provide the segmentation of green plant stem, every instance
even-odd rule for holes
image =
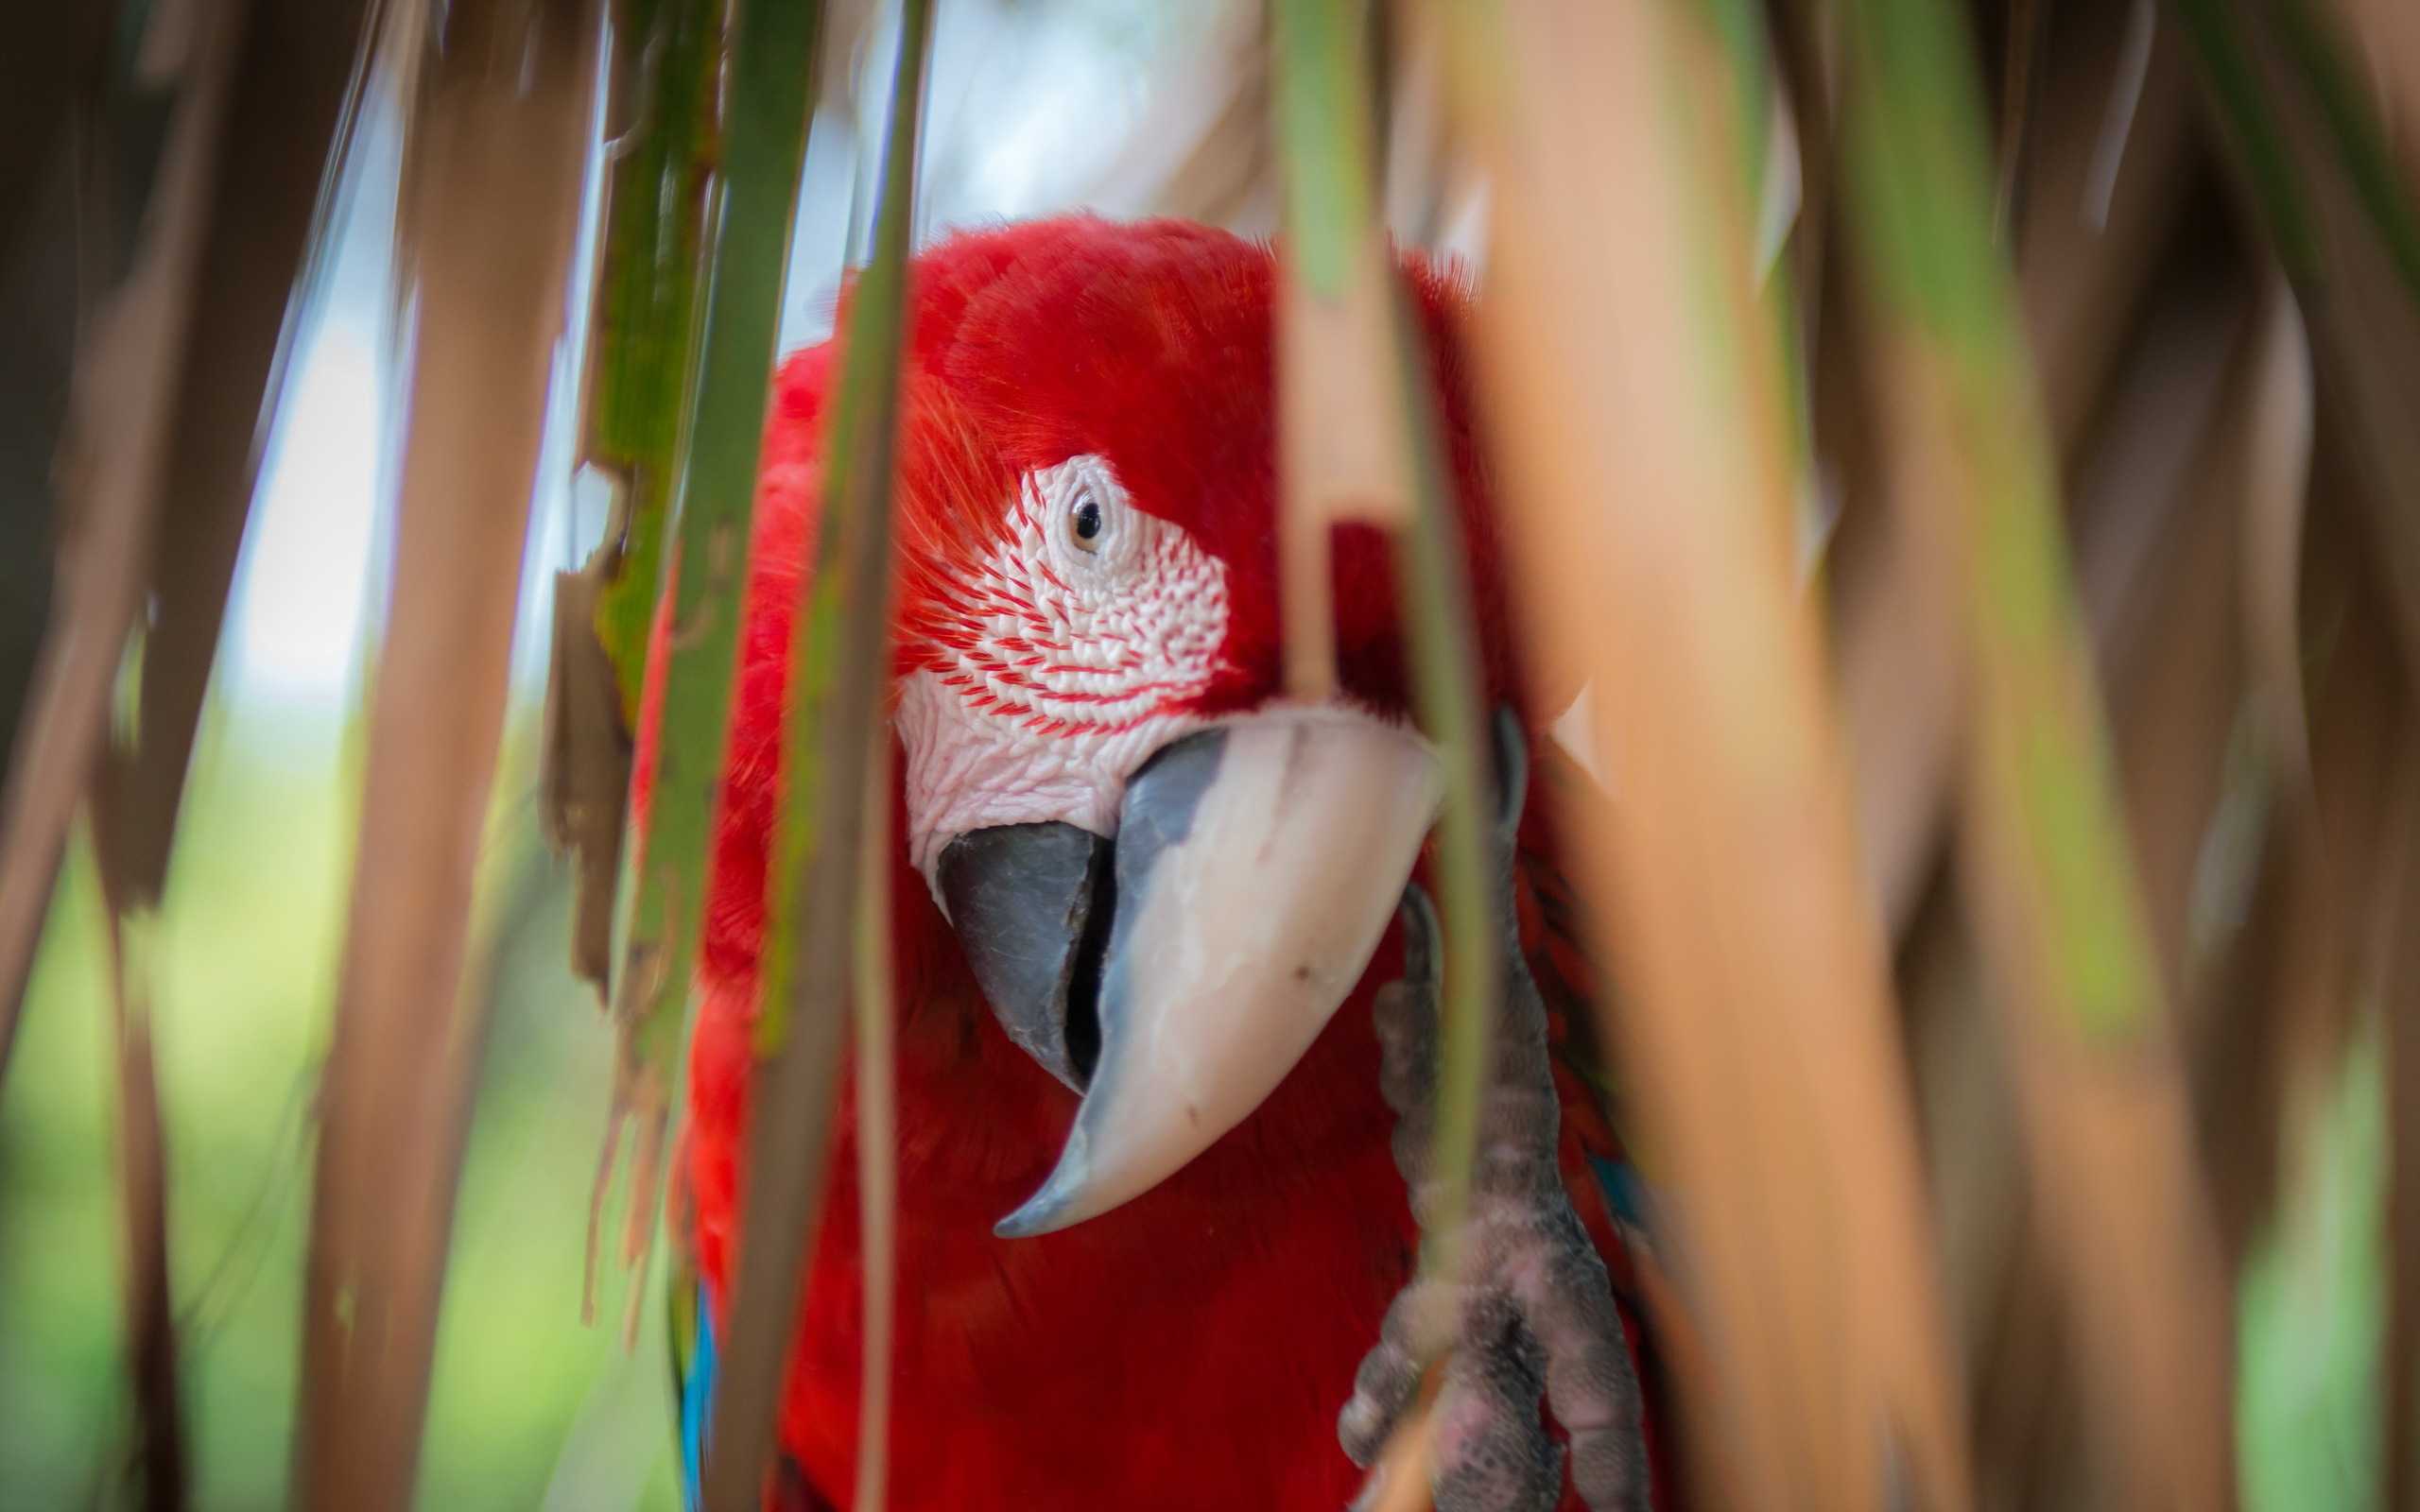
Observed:
[[[742,6],[731,52],[720,171],[702,210],[711,252],[673,513],[677,536],[663,571],[671,621],[651,811],[641,843],[616,1005],[630,1038],[626,1057],[668,1084],[674,1074],[708,878],[710,847],[724,757],[756,473],[778,333],[783,280],[811,111],[820,6],[780,0]],[[664,400],[686,373],[678,253],[647,273],[650,329],[631,332],[628,398],[614,401],[615,422],[655,457],[674,444],[670,407],[648,421],[641,400]],[[694,159],[669,142],[656,146],[664,182],[682,185]],[[653,102],[666,112],[685,97],[670,85],[669,52]],[[675,222],[656,225],[677,240]]]
[[[1381,336],[1371,354],[1403,408],[1413,497],[1409,522],[1396,533],[1398,579],[1417,715],[1439,755],[1445,794],[1437,830],[1437,886],[1443,937],[1435,1140],[1430,1164],[1436,1206],[1426,1229],[1424,1270],[1438,1277],[1459,1276],[1489,1034],[1499,970],[1482,758],[1485,726],[1470,596],[1450,478],[1439,455],[1428,364],[1393,271],[1388,267]],[[1357,9],[1321,0],[1278,0],[1271,14],[1279,137],[1287,181],[1287,227],[1295,273],[1316,299],[1343,301],[1358,249],[1375,233],[1364,39],[1353,24]]]
[[[617,0],[613,9],[614,44],[608,130],[613,133],[589,359],[585,459],[615,475],[622,490],[611,571],[599,593],[596,632],[615,668],[626,721],[634,725],[644,679],[647,642],[662,584],[662,557],[695,360],[708,193],[721,144],[713,91],[722,61],[722,0]]]
[[[2073,1326],[2086,1411],[2114,1447],[2096,1476],[2112,1506],[2218,1505],[2228,1498],[2223,1281],[2197,1160],[2186,1081],[2174,1052],[2089,638],[2072,578],[2051,441],[2020,332],[2013,282],[1991,242],[1990,163],[1960,20],[1946,0],[1851,0],[1844,9],[1844,153],[1855,242],[1892,408],[1891,441],[1910,493],[1943,513],[1938,562],[1962,600],[1968,692],[1959,845],[1961,884],[1992,978],[2041,1226]]]
[[[1367,98],[1359,70],[1365,38],[1357,24],[1361,8],[1330,0],[1277,0],[1270,13],[1277,133],[1285,165],[1286,226],[1298,273],[1312,292],[1325,300],[1341,300],[1351,275],[1355,250],[1373,215],[1372,168],[1368,148]]]
[[[1489,895],[1498,858],[1491,856],[1486,780],[1481,754],[1486,731],[1474,621],[1460,519],[1439,442],[1426,353],[1401,292],[1394,300],[1401,389],[1411,447],[1415,514],[1397,541],[1396,558],[1416,713],[1438,753],[1445,791],[1437,829],[1437,879],[1443,942],[1432,1174],[1435,1215],[1426,1227],[1423,1270],[1450,1281],[1461,1275],[1463,1232],[1478,1142],[1481,1094],[1502,968],[1496,907]]]
[[[1868,275],[1885,324],[1933,378],[1948,456],[1957,460],[1965,576],[1978,690],[1974,733],[1984,801],[2006,846],[2010,885],[2022,900],[2048,1004],[2085,1040],[2109,1046],[2135,1040],[2154,1018],[2159,1002],[2096,679],[2068,567],[2050,449],[2018,330],[2014,292],[1991,240],[1988,157],[1962,43],[1937,0],[1855,0],[1848,10],[1860,87],[1847,111],[1851,188]]]
[[[765,950],[739,1253],[705,1483],[707,1512],[752,1512],[760,1501],[808,1244],[824,1189],[851,978],[864,826],[866,772],[881,713],[887,668],[892,477],[924,64],[930,35],[930,0],[905,0],[873,257],[851,297],[814,557],[791,644],[784,753],[784,798],[768,907],[773,929]]]

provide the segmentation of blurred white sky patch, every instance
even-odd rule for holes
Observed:
[[[1213,5],[1113,6],[1095,1],[960,0],[942,7],[936,32],[930,101],[933,132],[926,151],[919,229],[926,232],[1017,218],[1081,202],[1121,149],[1160,77],[1179,60],[1180,44],[1197,39],[1218,9]]]
[[[1236,0],[940,0],[929,70],[917,219],[919,244],[953,232],[1078,209],[1125,215],[1131,207],[1103,198],[1105,182],[1157,91],[1193,60]],[[811,134],[786,293],[780,349],[786,352],[828,336],[842,269],[870,256],[873,212],[897,37],[897,7],[886,4],[859,45],[851,69],[852,98],[824,100]]]
[[[238,699],[319,704],[340,697],[354,671],[377,497],[384,432],[377,338],[354,319],[323,325],[296,375],[290,402],[280,420],[247,544],[233,652]]]
[[[391,361],[392,242],[401,145],[393,101],[373,96],[337,191],[333,242],[319,282],[297,315],[288,369],[268,440],[260,480],[234,582],[218,675],[221,693],[241,723],[287,727],[298,737],[316,725],[324,738],[306,743],[332,758],[331,739],[359,669],[382,515],[381,503],[391,482]]]
[[[272,427],[222,647],[220,689],[239,723],[278,727],[283,741],[313,726],[332,736],[354,696],[382,597],[386,504],[392,490],[402,410],[390,328],[393,217],[401,146],[391,101],[372,99],[344,180],[333,256],[311,305],[301,312],[291,371]],[[1159,85],[1198,53],[1234,0],[939,0],[918,216],[920,238],[1092,205]],[[780,346],[784,353],[829,335],[842,267],[866,256],[897,29],[897,5],[886,2],[847,71],[852,95],[822,101],[810,138],[784,301]],[[514,662],[515,694],[534,700],[543,690],[553,569],[579,565],[602,534],[607,501],[601,482],[576,473],[579,315],[586,310],[595,212],[593,182],[565,342],[559,348],[532,517]],[[314,738],[290,754],[333,756],[334,746]]]

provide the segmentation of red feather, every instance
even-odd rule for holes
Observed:
[[[1173,1178],[1113,1212],[1040,1239],[997,1240],[991,1226],[1042,1184],[1069,1128],[1077,1100],[1010,1042],[993,1019],[904,845],[894,866],[899,979],[900,1270],[891,1496],[898,1510],[1153,1508],[1335,1512],[1359,1482],[1336,1442],[1335,1421],[1388,1303],[1409,1277],[1417,1237],[1388,1147],[1393,1116],[1381,1100],[1370,994],[1400,970],[1392,930],[1364,980],[1299,1066],[1258,1111]],[[898,670],[929,666],[947,598],[993,542],[1021,474],[1084,452],[1109,456],[1137,507],[1182,524],[1226,567],[1233,610],[1222,671],[1200,713],[1253,707],[1277,692],[1270,251],[1224,233],[1172,220],[1122,225],[1076,216],[955,238],[917,259],[900,441]],[[766,438],[731,741],[700,978],[681,1203],[688,1245],[714,1297],[727,1297],[743,1157],[767,852],[779,777],[784,668],[821,489],[821,431],[836,355],[830,342],[784,365]],[[844,1508],[855,1478],[861,1280],[853,1104],[844,1090],[829,1191],[785,1400],[780,1438],[820,1498]],[[1409,264],[1463,507],[1491,696],[1524,707],[1514,672],[1491,493],[1474,436],[1460,332],[1465,299],[1450,273]],[[1403,660],[1384,538],[1354,527],[1337,541],[1340,671],[1348,693],[1386,711],[1405,706]],[[1584,1089],[1566,1077],[1564,1160],[1582,1210],[1617,1278],[1629,1272],[1583,1155],[1619,1156]],[[651,780],[659,691],[650,687],[637,767],[641,803]]]

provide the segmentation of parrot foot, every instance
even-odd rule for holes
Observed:
[[[1539,1409],[1542,1397],[1568,1437],[1571,1481],[1590,1512],[1644,1512],[1650,1503],[1640,1390],[1604,1264],[1571,1205],[1557,1160],[1561,1113],[1547,1044],[1545,1005],[1523,959],[1511,908],[1510,862],[1521,799],[1515,777],[1500,838],[1504,958],[1457,1284],[1418,1275],[1393,1301],[1338,1421],[1340,1443],[1357,1465],[1372,1466],[1421,1395],[1432,1362],[1443,1361],[1430,1418],[1434,1503],[1439,1512],[1551,1512],[1561,1495],[1564,1453],[1547,1435]],[[1405,978],[1380,989],[1374,1013],[1382,1046],[1382,1091],[1398,1115],[1392,1148],[1424,1231],[1433,1227],[1437,1192],[1429,1171],[1438,1039],[1439,927],[1427,896],[1414,884],[1404,897]],[[1503,771],[1527,771],[1517,729],[1498,718]]]

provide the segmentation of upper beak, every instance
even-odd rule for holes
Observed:
[[[1357,712],[1324,708],[1277,712],[1199,731],[1164,747],[1127,784],[1114,843],[1059,822],[974,832],[953,840],[939,858],[935,880],[979,983],[1011,1039],[1084,1096],[1063,1151],[1044,1187],[995,1228],[1010,1238],[1049,1232],[1121,1205],[1177,1171],[1255,1108],[1296,1063],[1357,981],[1397,904],[1439,798],[1434,760],[1417,737]]]

